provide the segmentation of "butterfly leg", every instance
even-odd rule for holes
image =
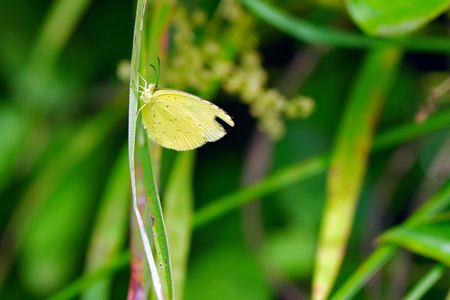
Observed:
[[[137,117],[141,111],[148,103],[143,103],[145,104],[141,106],[138,111],[136,115]]]
[[[139,73],[140,78],[144,81],[145,85],[144,87],[145,89],[148,85],[148,84],[144,77]]]

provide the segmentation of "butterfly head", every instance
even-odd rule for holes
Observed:
[[[142,96],[141,94],[142,99],[145,103],[149,102],[151,97],[152,97],[157,88],[156,84],[150,83],[151,84],[146,84],[142,92]]]

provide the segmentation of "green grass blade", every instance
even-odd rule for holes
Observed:
[[[382,245],[371,254],[357,270],[336,292],[331,299],[335,300],[352,299],[356,294],[372,276],[375,272],[386,264],[395,254],[398,250],[398,247],[391,245]],[[442,212],[446,207],[450,205],[450,182],[448,182],[441,188],[442,189],[426,201],[404,224],[407,226],[418,224]],[[385,257],[384,259],[376,258],[379,256]]]
[[[421,299],[432,286],[444,275],[446,268],[442,264],[437,264],[412,288],[407,294],[403,300],[417,300]]]
[[[183,299],[184,289],[184,285],[186,273],[192,226],[191,226],[193,211],[193,192],[192,188],[193,184],[193,167],[195,154],[194,150],[178,154],[170,176],[164,197],[164,212],[167,225],[167,231],[168,239],[171,251],[170,251],[174,283],[174,293],[177,299]]]
[[[29,111],[31,107],[32,113],[29,117],[37,121],[43,116],[42,113],[54,109],[57,104],[56,99],[50,96],[49,90],[54,90],[55,88],[53,79],[56,63],[69,38],[79,23],[91,0],[55,0],[50,8],[49,12],[34,44],[31,50],[30,57],[27,65],[19,78],[15,93],[16,100]]]
[[[352,299],[356,294],[373,275],[389,261],[398,252],[398,247],[391,245],[381,245],[361,264],[357,270],[339,289],[330,299],[335,300]],[[432,197],[405,222],[405,224],[418,224],[415,222],[422,222],[422,220],[432,217],[443,211],[450,203],[450,182]],[[101,276],[85,275],[72,284],[62,290],[58,294],[65,294],[71,297],[75,296],[79,293],[87,288],[96,281],[101,280]],[[110,270],[117,270],[121,267],[114,267],[116,260],[103,268]],[[129,253],[124,253],[121,257],[125,257]],[[79,284],[82,282],[89,282],[89,284]],[[123,262],[122,267],[127,263]]]
[[[22,155],[27,155],[26,143],[39,127],[41,114],[47,104],[48,93],[53,87],[43,83],[43,78],[49,74],[72,33],[76,27],[91,1],[92,0],[63,0],[54,1],[46,16],[36,39],[31,47],[31,52],[26,67],[20,70],[19,82],[14,86],[16,99],[24,103],[26,108],[20,106],[8,107],[4,105],[0,108],[0,132],[6,134],[2,143],[2,151],[0,151],[0,189],[4,186],[13,178],[12,174]],[[12,124],[19,121],[19,124]]]
[[[257,183],[251,185],[247,187],[243,188],[236,192],[213,201],[212,203],[204,208],[200,209],[196,212],[193,224],[195,228],[202,226],[231,210],[241,206],[253,200],[286,187],[301,180],[305,180],[321,173],[324,171],[327,165],[327,159],[323,156],[319,156],[281,170]]]
[[[33,131],[33,125],[30,119],[16,107],[8,104],[3,103],[0,107],[0,132],[2,132],[2,146],[0,149],[0,191],[3,191],[13,178],[14,168],[21,157],[22,151],[25,147],[27,139]]]
[[[353,218],[360,190],[367,165],[368,154],[372,144],[372,136],[380,109],[393,80],[397,65],[401,56],[399,50],[394,48],[384,48],[370,52],[365,61],[347,105],[332,154],[328,176],[327,191],[327,198],[322,221],[313,282],[313,299],[327,299],[336,278],[345,253],[346,246],[353,222]]]
[[[444,222],[438,222],[428,223],[412,226],[400,226],[389,230],[380,237],[381,241],[387,243],[391,243],[407,249],[412,252],[438,261],[450,267],[450,250],[449,248],[450,224],[449,220]]]
[[[79,22],[84,12],[92,0],[55,0],[51,8],[32,50],[30,61],[31,68],[49,68],[55,63],[65,44]]]
[[[85,272],[89,273],[93,271],[101,268],[114,260],[123,246],[126,236],[126,231],[128,227],[128,208],[130,196],[128,161],[128,152],[126,146],[121,152],[112,171],[109,179],[105,187],[105,193],[101,202],[98,215],[96,219],[86,260]],[[89,299],[98,300],[110,298],[111,278],[104,278],[103,280],[92,285],[83,295],[82,299],[88,300]]]
[[[394,257],[398,250],[396,246],[385,245],[376,249],[359,267],[354,273],[346,282],[330,299],[333,300],[347,300],[352,299],[361,288],[367,283],[370,278],[388,262]]]
[[[450,41],[445,37],[416,37],[396,39],[375,38],[359,34],[340,31],[310,23],[288,14],[274,6],[259,0],[240,0],[244,5],[256,15],[263,20],[280,30],[302,41],[309,43],[331,45],[353,48],[368,48],[384,46],[396,46],[411,50],[450,53]]]
[[[152,252],[149,239],[145,225],[139,208],[135,167],[136,163],[135,159],[136,139],[137,121],[138,93],[140,62],[142,37],[143,35],[144,17],[147,1],[145,0],[137,0],[135,27],[134,25],[134,36],[132,52],[130,79],[129,104],[128,139],[128,150],[131,182],[132,198],[132,210],[134,213],[135,218],[131,226],[137,226],[137,231],[142,241],[144,253],[148,263],[155,292],[159,300],[164,299],[160,278]],[[134,264],[140,264],[140,257],[132,257],[131,264],[132,274],[130,284],[129,297],[136,294],[135,290],[140,289],[144,290],[144,295],[148,294],[146,293],[144,283],[138,279],[145,276],[141,274],[135,275],[136,270],[143,270],[143,268]],[[132,233],[132,239],[131,243],[139,243],[135,239],[136,235]],[[139,249],[135,245],[134,250]]]
[[[416,138],[418,136],[439,130],[450,126],[450,110],[446,110],[444,111],[438,112],[424,122],[420,123],[414,122],[410,124],[402,126],[379,135],[374,142],[373,147],[373,151],[380,149],[387,148],[394,145],[398,144],[398,140],[408,141],[408,140]]]
[[[346,3],[347,11],[358,26],[370,35],[389,36],[396,36],[405,35],[414,31],[428,23],[448,10],[450,6],[450,0],[434,0],[430,1],[412,0],[405,2],[398,1],[392,2],[388,0],[372,1],[347,0]]]
[[[317,156],[306,161],[302,161],[291,166],[282,169],[254,184],[250,185],[230,194],[211,201],[211,204],[199,209],[195,214],[193,223],[194,227],[200,227],[217,218],[245,204],[267,195],[314,176],[325,172],[328,165],[329,155]],[[450,127],[450,122],[446,122],[450,115],[450,111],[434,115],[422,123],[418,124],[413,122],[397,127],[375,137],[373,151],[381,151],[427,134]]]
[[[133,207],[136,217],[137,224],[144,246],[156,295],[160,299],[173,299],[173,283],[170,259],[167,238],[160,200],[157,190],[156,181],[158,174],[154,174],[154,168],[158,166],[160,162],[152,160],[149,142],[146,133],[143,129],[141,119],[136,116],[138,104],[138,90],[139,74],[146,76],[152,61],[162,52],[160,46],[149,49],[149,45],[161,45],[160,41],[165,37],[168,18],[167,10],[173,4],[168,1],[153,1],[150,9],[151,19],[144,20],[145,3],[138,2],[138,6],[135,30],[135,37],[132,56],[132,65],[130,93],[129,126],[129,143],[131,176],[132,182]],[[141,208],[138,204],[135,169],[135,162],[142,173],[137,183],[143,183],[144,193],[147,202]],[[156,252],[156,257],[159,267],[156,266],[150,246],[149,236],[152,236],[153,242]],[[141,215],[148,216],[147,207],[150,211],[151,227],[148,228]],[[139,160],[135,161],[133,152],[137,149]],[[156,56],[149,58],[149,53]],[[136,275],[131,279],[140,277]],[[139,142],[136,144],[136,136]]]
[[[130,258],[129,252],[124,252],[118,256],[112,261],[107,264],[101,268],[97,270],[87,274],[77,280],[73,281],[71,284],[60,291],[53,296],[48,299],[50,300],[65,300],[72,299],[82,292],[100,281],[112,276],[116,272],[126,267],[129,262]]]
[[[441,189],[438,195],[431,198],[407,220],[405,224],[409,226],[412,225],[412,226],[417,225],[435,216],[446,208],[450,205],[450,181],[447,181]]]
[[[139,155],[142,166],[144,182],[146,190],[146,194],[148,201],[153,232],[153,239],[155,248],[164,285],[163,288],[165,299],[173,299],[173,285],[169,250],[165,226],[162,211],[160,200],[152,167],[152,163],[151,152],[149,148],[149,143],[143,128],[140,125],[139,130],[139,136],[140,142],[138,146]]]
[[[55,153],[42,171],[38,172],[30,184],[25,190],[19,205],[12,216],[2,237],[2,243],[6,242],[9,244],[2,244],[0,255],[0,284],[6,276],[17,252],[20,248],[36,217],[36,213],[42,208],[49,196],[67,175],[101,144],[110,133],[122,116],[116,107],[111,110],[107,110],[87,121],[78,129],[72,134],[71,139],[67,140],[60,148],[55,150]]]

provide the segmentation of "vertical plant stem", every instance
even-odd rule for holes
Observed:
[[[443,276],[446,268],[445,265],[437,264],[417,283],[405,297],[404,300],[417,300],[421,299],[430,288]]]
[[[136,18],[134,30],[134,35],[131,64],[130,85],[129,116],[129,121],[128,144],[130,171],[132,194],[132,205],[136,220],[136,223],[131,224],[137,224],[140,235],[149,267],[155,292],[159,300],[164,299],[163,292],[160,279],[151,248],[148,236],[143,219],[139,210],[137,191],[135,165],[135,152],[136,140],[137,118],[138,96],[139,75],[140,63],[140,51],[143,28],[146,5],[146,0],[138,0],[137,3]],[[133,261],[139,261],[139,258],[131,257],[132,264],[131,268],[133,273]],[[131,281],[130,288],[134,288],[133,281]]]
[[[327,198],[321,228],[313,282],[313,299],[321,300],[327,298],[335,281],[344,256],[348,238],[351,230],[359,193],[367,165],[368,154],[372,145],[373,133],[378,115],[395,74],[396,66],[400,59],[400,51],[395,48],[380,48],[370,52],[366,58],[351,95],[339,129],[337,140],[332,152],[327,185]]]

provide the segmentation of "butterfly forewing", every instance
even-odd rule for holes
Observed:
[[[142,110],[144,126],[149,130],[149,135],[152,140],[161,145],[167,148],[178,150],[190,150],[201,146],[207,142],[213,142],[223,137],[226,133],[225,129],[216,121],[216,117],[221,119],[231,126],[234,126],[234,122],[227,113],[212,103],[190,94],[174,90],[158,90],[153,95],[148,105]]]

